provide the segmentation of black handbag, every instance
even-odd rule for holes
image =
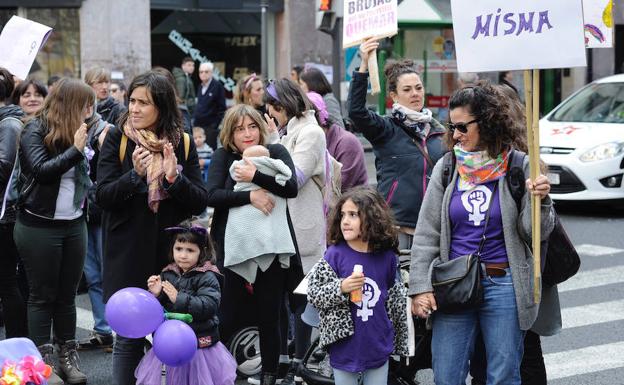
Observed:
[[[542,254],[545,261],[542,276],[542,281],[545,286],[553,286],[567,280],[578,272],[581,263],[580,258],[574,246],[567,235],[557,214],[555,221],[555,226],[547,240],[547,252]]]
[[[495,184],[486,217],[483,232],[478,250],[474,253],[434,265],[432,271],[432,285],[437,306],[437,310],[446,313],[452,313],[477,307],[483,302],[483,290],[481,282],[480,256],[486,240],[486,233],[497,185]]]

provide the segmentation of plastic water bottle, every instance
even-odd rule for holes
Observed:
[[[362,301],[362,288],[358,288],[360,289],[355,290],[350,293],[350,300],[355,303],[358,303]],[[353,272],[356,273],[363,273],[363,266],[358,264],[355,264],[353,268]]]

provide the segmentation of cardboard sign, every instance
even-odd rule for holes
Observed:
[[[363,40],[369,37],[375,37],[380,38],[392,36],[398,33],[397,8],[397,0],[344,0],[343,27],[343,49],[361,44]]]
[[[613,0],[583,0],[584,27],[585,37],[585,43],[587,48],[611,48],[613,45],[613,11],[612,13],[613,4]]]
[[[461,72],[474,72],[574,67],[586,65],[585,49],[583,33],[583,17],[581,0],[551,0],[546,2],[538,0],[451,0],[458,69]]]
[[[0,63],[0,67],[4,67],[15,76],[24,80],[27,76],[39,50],[44,45],[52,30],[52,28],[36,22],[16,16],[13,16],[5,25],[0,36]]]

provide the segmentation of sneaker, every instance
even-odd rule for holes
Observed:
[[[279,363],[277,377],[276,384],[281,384],[284,378],[287,374],[289,371],[291,364],[289,363]],[[261,381],[261,373],[258,373],[258,374],[248,377],[247,382],[252,385],[260,385]]]
[[[94,331],[86,339],[79,341],[78,350],[85,350],[102,349],[106,352],[111,353],[113,345],[114,339],[112,334],[108,335],[101,334]]]

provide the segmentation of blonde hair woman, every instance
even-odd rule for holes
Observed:
[[[209,172],[210,176],[207,187],[208,191],[208,205],[215,208],[210,233],[214,241],[217,254],[217,265],[222,268],[224,264],[224,247],[225,231],[230,209],[246,205],[251,205],[266,215],[272,215],[275,202],[269,193],[284,198],[294,198],[297,194],[297,180],[293,161],[285,147],[279,144],[266,144],[267,124],[253,107],[245,104],[239,104],[226,111],[220,137],[223,147],[216,150],[213,154]],[[249,286],[245,279],[228,269],[222,269],[225,275],[225,284],[222,291],[221,312],[221,338],[226,340],[237,330],[250,324],[258,324],[260,335],[260,346],[263,376],[262,383],[271,384],[275,383],[279,354],[279,344],[274,342],[280,340],[279,315],[286,290],[288,276],[303,276],[300,259],[297,254],[290,258],[289,266],[283,266],[277,257],[264,264],[260,263],[252,290],[254,295],[250,295]],[[234,161],[244,159],[242,155],[246,148],[261,144],[267,147],[271,158],[283,161],[291,170],[292,176],[282,187],[274,178],[259,172],[250,160],[246,160],[244,165],[236,166],[233,179],[229,171]],[[261,187],[259,191],[234,191],[234,185],[238,182],[251,182]],[[294,232],[291,227],[290,233],[296,246]]]

